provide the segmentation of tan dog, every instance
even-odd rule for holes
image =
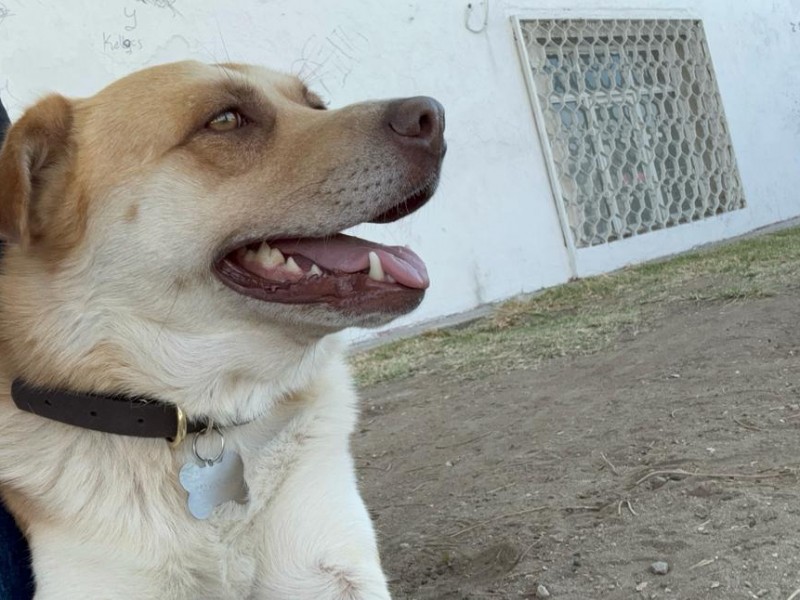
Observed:
[[[296,78],[253,67],[183,62],[151,68],[121,79],[90,99],[71,100],[51,95],[29,109],[10,130],[0,157],[0,235],[9,242],[0,273],[0,490],[31,542],[38,599],[389,599],[377,552],[374,531],[357,490],[349,444],[357,403],[338,341],[330,334],[350,325],[379,325],[418,306],[428,282],[424,266],[414,253],[336,234],[363,221],[388,222],[405,216],[426,202],[435,188],[445,147],[443,109],[431,98],[365,103],[330,111]],[[70,425],[16,408],[8,391],[16,378],[40,387],[80,393],[121,394],[154,399],[205,428],[197,455],[215,454],[224,437],[224,450],[242,457],[247,500],[222,502],[206,520],[191,515],[178,473],[196,460],[191,434],[175,448],[163,439],[118,435]]]

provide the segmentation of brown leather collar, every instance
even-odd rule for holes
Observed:
[[[14,402],[19,409],[66,424],[107,433],[150,438],[166,438],[176,444],[180,442],[186,434],[201,431],[207,427],[207,422],[191,421],[187,423],[181,410],[175,405],[141,397],[84,393],[38,387],[18,378],[12,384],[11,393]]]

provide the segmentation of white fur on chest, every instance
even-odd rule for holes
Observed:
[[[308,390],[274,406],[267,417],[247,425],[224,430],[227,450],[241,454],[250,495],[247,504],[227,503],[217,508],[210,520],[196,520],[186,511],[186,493],[177,482],[180,466],[192,456],[190,442],[174,455],[165,442],[110,436],[50,423],[2,404],[0,434],[40,428],[48,434],[38,438],[34,448],[5,443],[0,446],[0,475],[11,487],[35,502],[29,533],[39,580],[37,599],[104,597],[95,594],[106,589],[110,598],[227,599],[260,598],[387,598],[371,524],[357,491],[348,439],[355,422],[355,400],[343,367],[337,363],[327,369]]]

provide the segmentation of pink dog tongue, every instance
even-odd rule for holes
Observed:
[[[342,234],[323,239],[306,238],[290,240],[279,240],[269,243],[274,248],[278,248],[283,254],[301,255],[328,270],[349,273],[356,273],[369,268],[369,252],[375,252],[379,257],[384,273],[395,279],[399,284],[416,289],[426,289],[430,284],[425,264],[414,252],[407,248],[396,246],[385,246],[355,237]]]

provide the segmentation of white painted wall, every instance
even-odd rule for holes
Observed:
[[[734,235],[800,215],[800,81],[800,24],[794,32],[791,23],[800,21],[800,1],[656,0],[637,2],[630,0],[491,0],[487,27],[477,35],[464,28],[467,0],[63,0],[48,2],[0,0],[0,94],[14,118],[41,94],[53,89],[72,96],[89,95],[119,76],[143,66],[188,58],[259,63],[301,74],[335,106],[367,98],[428,94],[436,97],[446,106],[449,149],[440,190],[434,201],[409,220],[388,226],[364,226],[358,234],[385,242],[411,245],[427,261],[433,284],[421,309],[394,325],[419,322],[566,281],[570,276],[597,273]],[[703,18],[744,185],[749,208],[729,215],[577,252],[575,273],[570,268],[512,32],[510,16],[689,16]],[[471,26],[481,25],[483,2],[475,0]]]

